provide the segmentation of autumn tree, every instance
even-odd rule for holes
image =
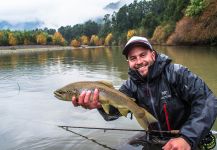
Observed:
[[[4,34],[1,30],[0,35],[0,46],[4,45],[2,44],[3,42],[2,43],[3,39],[3,34]]]
[[[55,32],[54,37],[53,35],[52,40],[53,44],[58,45],[65,45],[65,41],[66,42],[61,33],[59,32]]]
[[[129,30],[127,33],[127,40],[128,40],[132,37],[136,35],[136,30],[132,29],[134,30]]]
[[[99,44],[99,37],[96,35],[92,35],[90,41],[90,45],[93,45],[98,46]]]
[[[15,36],[14,37],[14,33],[11,32],[11,34],[10,32],[8,36],[9,44],[10,45],[14,46],[17,45],[17,40]]]
[[[106,36],[105,41],[105,43],[104,43],[106,46],[111,45],[112,39],[112,33],[110,33]]]
[[[87,36],[86,35],[82,35],[80,38],[81,42],[81,45],[88,45],[89,44],[89,40]]]
[[[75,47],[79,47],[80,46],[80,42],[78,40],[74,39],[73,39],[70,44],[71,46]]]
[[[45,45],[47,42],[47,38],[45,34],[45,33],[42,32],[40,33],[36,36],[36,40],[37,44],[41,45]]]

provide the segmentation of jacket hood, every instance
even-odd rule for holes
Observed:
[[[167,65],[172,61],[167,55],[163,54],[158,54],[156,55],[156,59],[154,63],[154,64],[149,67],[149,71],[147,76],[145,77],[141,76],[138,71],[134,70],[133,70],[129,68],[129,72],[128,73],[131,79],[136,82],[143,82],[148,80],[149,81],[150,81],[156,78],[161,74],[165,67]]]

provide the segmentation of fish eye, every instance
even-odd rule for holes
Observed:
[[[59,94],[63,94],[65,92],[61,90],[58,91]]]

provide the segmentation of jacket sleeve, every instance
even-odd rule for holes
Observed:
[[[182,100],[186,101],[189,105],[191,107],[191,111],[190,115],[188,119],[181,128],[180,130],[181,136],[185,137],[192,145],[193,149],[197,146],[202,138],[206,135],[207,135],[215,121],[217,113],[217,100],[213,93],[212,92],[204,82],[204,81],[184,67],[180,65],[174,65],[173,72],[170,78],[173,80],[175,88]]]
[[[119,118],[121,115],[118,110],[114,107],[110,105],[109,114],[106,113],[103,109],[104,108],[101,108],[97,109],[100,114],[101,114],[104,119],[104,120],[109,121],[115,120]],[[130,80],[128,80],[124,82],[120,88],[119,91],[131,97],[132,97],[131,91],[128,89],[130,89],[129,85],[130,87]]]

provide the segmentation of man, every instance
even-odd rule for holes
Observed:
[[[121,86],[120,91],[131,97],[135,98],[138,105],[145,108],[157,118],[159,122],[157,125],[151,125],[149,129],[160,130],[180,130],[180,137],[169,140],[163,147],[164,150],[186,150],[195,149],[199,143],[209,132],[215,120],[217,113],[217,99],[204,82],[197,76],[181,65],[171,63],[171,59],[167,56],[163,54],[158,54],[152,47],[148,40],[143,37],[134,36],[128,41],[123,50],[123,55],[125,55],[128,61],[129,69],[129,79]],[[112,120],[117,119],[120,115],[118,111],[111,106],[110,109],[110,115],[106,114],[101,107],[101,105],[98,101],[98,97],[99,93],[97,89],[95,89],[92,102],[90,99],[91,91],[83,91],[79,97],[78,101],[74,98],[72,98],[72,103],[76,106],[80,105],[81,107],[92,109],[97,108],[104,118],[106,120]]]

